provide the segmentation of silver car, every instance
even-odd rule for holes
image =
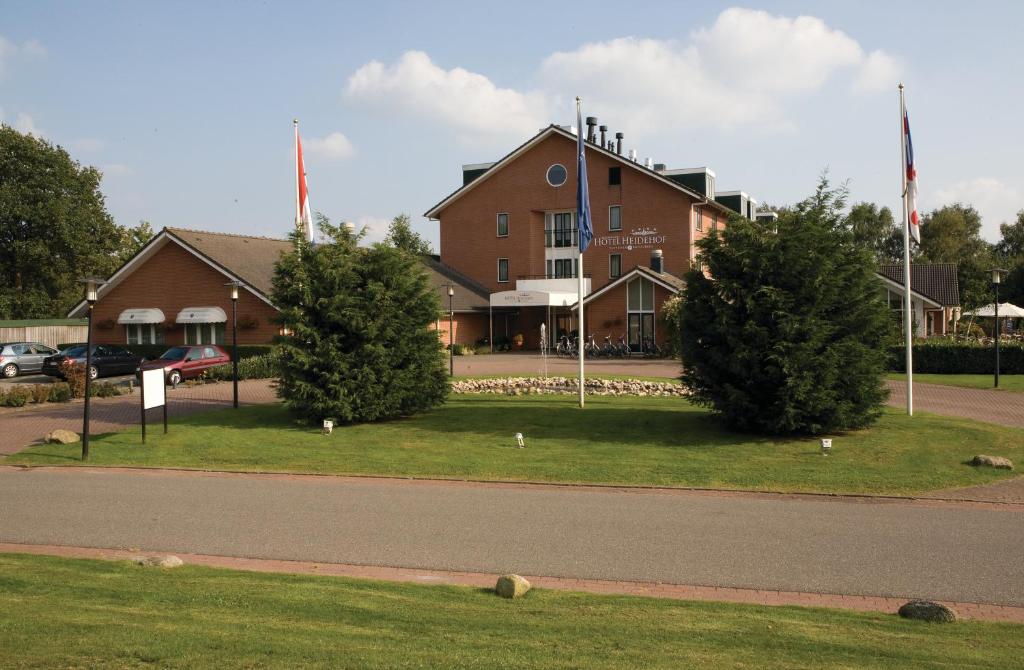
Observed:
[[[20,374],[37,373],[41,372],[44,359],[59,352],[55,349],[39,343],[20,342],[0,344],[0,375],[4,378],[13,378]]]

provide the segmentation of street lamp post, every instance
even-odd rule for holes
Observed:
[[[454,377],[454,343],[455,345],[453,322],[454,318],[453,305],[454,287],[450,283],[448,286],[449,308],[449,338],[450,342],[449,346],[450,354],[450,376]]]
[[[239,287],[243,284],[238,281],[232,281],[224,285],[230,287],[230,295],[232,302],[232,370],[233,392],[233,406],[236,410],[239,405],[238,382],[238,362],[237,339],[237,304],[239,292]]]
[[[994,309],[995,327],[994,325],[995,347],[995,362],[994,385],[995,389],[999,387],[1000,368],[1000,340],[1001,332],[999,316],[999,287],[1001,283],[1001,275],[1005,270],[998,268],[994,268],[991,272],[995,296]]]
[[[89,452],[91,396],[92,366],[92,327],[94,306],[98,299],[98,287],[106,282],[104,280],[95,278],[86,278],[79,281],[85,284],[85,299],[87,303],[87,332],[84,401],[82,443],[82,461],[88,460]]]

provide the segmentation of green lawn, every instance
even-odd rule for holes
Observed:
[[[397,584],[340,578],[256,573],[188,566],[170,571],[135,566],[128,563],[0,554],[0,668],[227,668],[277,667],[372,668],[690,668],[1017,668],[1024,653],[1024,626],[977,622],[942,625],[902,620],[894,615],[789,607],[768,607],[535,590],[519,601],[502,600],[485,589]]]
[[[915,382],[983,389],[993,389],[994,376],[990,374],[985,375],[965,374],[915,374],[913,378]],[[1001,375],[999,390],[1014,392],[1024,392],[1024,375]],[[907,378],[905,374],[890,373],[888,379],[905,382]]]
[[[1006,456],[1019,463],[1024,462],[1024,431],[953,418],[922,414],[910,418],[891,408],[871,430],[835,436],[832,456],[821,456],[817,439],[770,439],[727,431],[706,411],[677,398],[589,397],[587,410],[576,408],[574,396],[453,395],[442,408],[405,420],[337,428],[332,436],[294,423],[280,404],[204,413],[172,422],[168,436],[151,429],[148,445],[141,446],[138,429],[93,438],[89,465],[120,465],[232,470],[351,474],[754,489],[787,491],[909,493],[986,483],[1013,475],[1004,471],[972,468],[963,463],[977,453]],[[79,465],[80,445],[36,445],[1,462],[8,464]],[[515,432],[524,433],[527,449],[513,449]]]

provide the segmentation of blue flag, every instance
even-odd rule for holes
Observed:
[[[593,237],[593,231],[585,155],[585,148],[581,112],[579,105],[577,105],[577,149],[578,153],[577,168],[577,225],[579,240],[579,249],[581,254],[586,251]]]

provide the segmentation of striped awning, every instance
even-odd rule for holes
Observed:
[[[117,321],[120,324],[151,324],[162,323],[166,320],[162,310],[155,308],[135,308],[133,309],[127,309],[121,312]]]
[[[205,323],[221,323],[227,320],[225,311],[219,307],[210,306],[204,307],[188,307],[180,311],[176,318],[176,322],[180,324]]]

